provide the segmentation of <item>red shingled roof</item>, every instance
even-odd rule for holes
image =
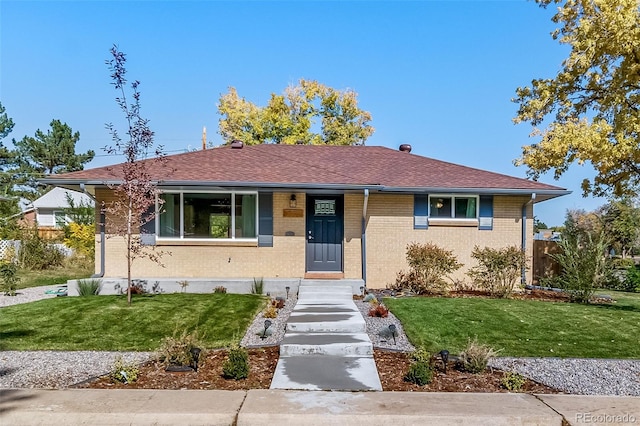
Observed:
[[[563,191],[563,188],[446,162],[383,147],[369,146],[270,145],[264,144],[234,149],[228,146],[168,156],[167,167],[151,166],[151,173],[153,180],[185,184],[193,183],[217,185],[241,183],[263,184],[273,186],[308,185],[312,186],[327,185],[347,186],[378,185],[390,188],[443,188],[458,189],[471,188],[494,189],[516,189],[532,191]],[[57,184],[85,182],[94,184],[105,181],[118,181],[117,165],[51,176],[43,181],[53,181]]]

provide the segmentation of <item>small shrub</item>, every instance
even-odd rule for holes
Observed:
[[[22,268],[34,270],[45,270],[53,267],[62,266],[64,259],[64,255],[57,248],[40,237],[35,229],[24,234],[19,250],[18,257],[19,263]]]
[[[271,305],[275,307],[276,309],[280,309],[284,308],[285,304],[285,300],[283,298],[279,297],[275,299],[274,298],[271,302]]]
[[[432,243],[421,244],[419,243],[412,243],[407,246],[407,261],[410,267],[410,271],[406,272],[402,271],[398,273],[395,284],[391,286],[397,290],[404,289],[408,289],[418,294],[426,294],[433,293],[437,294],[446,292],[448,288],[448,284],[445,280],[446,276],[464,266],[458,262],[453,252],[442,248]]]
[[[490,247],[480,248],[476,245],[472,252],[471,256],[478,261],[478,265],[473,267],[467,273],[479,287],[488,291],[491,295],[499,297],[507,297],[511,295],[520,279],[522,271],[526,266],[526,255],[519,247],[512,246],[496,249]]]
[[[263,294],[264,286],[264,282],[263,278],[258,279],[254,278],[253,277],[253,282],[251,290],[252,295],[253,294]]]
[[[197,330],[190,332],[184,330],[179,336],[174,331],[174,336],[164,338],[161,342],[159,349],[157,351],[157,357],[165,366],[172,365],[193,365],[194,361],[191,350],[194,348],[203,348],[202,339]],[[204,354],[203,350],[200,352],[200,359]]]
[[[100,279],[82,279],[77,281],[77,288],[79,296],[91,296],[98,295],[101,290],[102,284]]]
[[[573,302],[587,303],[593,295],[596,289],[602,286],[608,274],[609,265],[604,255],[607,244],[602,233],[593,237],[589,234],[585,236],[567,234],[558,244],[561,253],[551,254],[552,258],[558,262],[561,268],[561,274],[555,278],[556,285],[568,292]]]
[[[65,227],[65,235],[64,244],[68,247],[74,250],[77,254],[90,259],[94,259],[95,247],[95,225],[91,223],[84,224],[80,223],[72,222]]]
[[[433,372],[428,362],[418,361],[411,364],[403,379],[407,382],[413,383],[419,386],[423,386],[431,382],[432,378]]]
[[[186,292],[188,285],[189,287],[189,282],[186,280],[181,280],[183,281],[178,281],[178,285],[179,284],[181,288],[181,292],[184,293]]]
[[[222,286],[218,286],[214,288],[214,293],[223,294],[227,293],[227,291],[226,287]]]
[[[464,370],[471,373],[482,373],[487,367],[489,360],[497,354],[497,351],[487,345],[481,344],[477,342],[477,338],[472,339],[474,340],[469,339],[466,347],[460,355],[461,365]]]
[[[376,301],[377,303],[377,299],[375,295],[371,293],[369,293],[363,297],[363,302],[371,303],[369,302]]]
[[[11,261],[2,260],[0,263],[0,278],[2,279],[2,283],[0,286],[0,291],[2,291],[5,296],[15,296],[16,294],[17,286],[20,280],[20,279],[17,275],[18,269],[17,265]]]
[[[148,294],[148,292],[147,288],[148,282],[147,280],[139,279],[135,279],[131,280],[131,294],[133,295],[137,294],[139,295]],[[123,290],[123,293],[126,294],[126,286]]]
[[[246,350],[238,345],[236,344],[229,348],[228,359],[223,364],[222,369],[224,378],[238,380],[244,379],[248,377],[249,369],[248,354]]]
[[[640,266],[636,266],[627,270],[627,275],[625,281],[626,291],[635,292],[640,292]]]
[[[140,371],[138,365],[135,363],[126,363],[120,355],[116,360],[108,376],[113,380],[126,384],[135,382],[139,375]]]
[[[264,317],[272,319],[277,317],[277,310],[275,306],[273,305],[269,305],[265,310],[263,314]]]
[[[520,374],[515,372],[506,372],[501,379],[501,386],[510,391],[516,392],[520,391],[526,382],[526,378]]]
[[[388,316],[389,312],[388,308],[381,304],[379,304],[373,308],[369,310],[368,315],[372,317],[386,318]]]
[[[427,364],[430,364],[432,359],[432,355],[430,351],[423,347],[420,347],[410,353],[410,357],[413,361],[418,362],[423,362]]]

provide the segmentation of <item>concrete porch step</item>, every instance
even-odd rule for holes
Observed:
[[[281,343],[280,350],[280,356],[318,355],[339,356],[373,356],[373,347],[366,333],[296,333],[288,332],[285,336]]]
[[[353,303],[349,304],[331,304],[333,305],[314,304],[304,305],[299,302],[289,318],[287,324],[287,331],[294,332],[338,333],[362,333],[366,331],[366,322]]]
[[[369,390],[373,391],[382,389],[374,359],[370,356],[356,357],[317,355],[296,356],[280,357],[278,361],[270,389],[280,389],[350,391]]]

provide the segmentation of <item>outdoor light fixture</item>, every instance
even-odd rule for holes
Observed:
[[[361,295],[364,295],[364,286],[360,286],[360,289]]]
[[[296,208],[297,206],[297,201],[296,196],[295,194],[291,194],[289,204],[290,208]]]
[[[290,289],[290,287],[288,286],[285,287],[286,293],[286,297],[288,300]]]
[[[393,324],[392,324],[388,326],[389,330],[390,331],[394,341],[394,346],[396,343],[396,326]]]
[[[190,349],[190,352],[192,356],[193,364],[193,368],[196,373],[198,369],[198,365],[199,357],[201,352],[201,348],[194,347]]]
[[[439,209],[443,207],[444,203],[443,199],[441,198],[439,198],[436,203],[436,207]]]
[[[264,339],[268,336],[266,336],[267,330],[272,324],[272,322],[268,319],[264,321],[264,329],[263,333],[261,337],[263,339]]]
[[[445,350],[441,350],[439,353],[441,357],[443,364],[444,369],[444,373],[446,374],[448,358],[449,356],[449,351]]]

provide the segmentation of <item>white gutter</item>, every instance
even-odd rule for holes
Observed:
[[[362,217],[361,242],[361,252],[362,274],[362,278],[364,282],[366,288],[366,281],[367,283],[366,274],[366,222],[367,212],[369,193],[369,189],[364,188],[364,197]]]
[[[527,217],[526,212],[527,214],[527,206],[535,201],[536,197],[536,193],[532,193],[530,200],[523,204],[522,209],[522,223],[521,248],[522,252],[526,255],[526,234],[527,230],[526,225]],[[526,285],[526,267],[524,264],[521,269],[521,284]]]

